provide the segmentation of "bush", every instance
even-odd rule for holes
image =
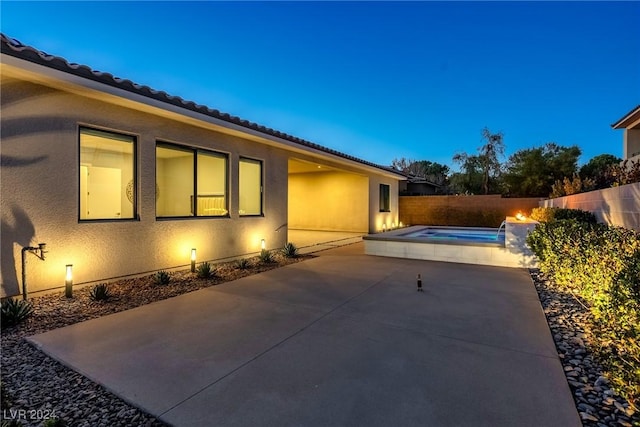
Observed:
[[[262,248],[259,258],[262,263],[270,263],[274,262],[274,259],[272,254],[269,250],[263,249]]]
[[[209,262],[202,262],[196,269],[196,271],[197,277],[202,278],[210,278],[214,276],[214,272]]]
[[[293,258],[297,257],[298,253],[298,248],[292,243],[290,242],[285,244],[282,250],[283,255],[288,258]]]
[[[592,224],[596,224],[597,220],[594,214],[590,212],[578,209],[571,209],[552,207],[539,207],[533,209],[530,215],[531,219],[541,222],[548,222],[556,220],[575,220],[579,222],[583,222]]]
[[[110,292],[106,283],[102,283],[94,286],[90,292],[90,296],[93,301],[107,301],[111,296]]]
[[[67,424],[63,419],[59,418],[55,417],[57,418],[51,418],[47,420],[43,423],[43,427],[65,427],[68,425]]]
[[[171,277],[169,273],[163,270],[157,272],[154,276],[154,281],[156,285],[160,285],[161,286],[169,284],[171,280]]]
[[[33,309],[31,303],[25,300],[15,300],[10,298],[0,304],[1,321],[2,327],[17,325],[31,316]]]
[[[632,401],[640,397],[640,233],[619,227],[580,222],[576,220],[558,220],[540,223],[527,237],[527,242],[540,261],[540,270],[558,285],[578,295],[589,308],[592,314],[591,322],[595,349],[607,370],[611,373],[611,381],[621,394]]]

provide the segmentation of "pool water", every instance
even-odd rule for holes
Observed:
[[[456,241],[479,242],[495,242],[502,243],[506,240],[504,230],[490,229],[475,229],[453,228],[445,228],[429,227],[420,230],[402,235],[401,237],[422,239],[438,241]]]

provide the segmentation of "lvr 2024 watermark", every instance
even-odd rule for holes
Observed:
[[[57,418],[55,409],[2,409],[2,420],[14,420],[37,421],[41,421],[50,419]]]

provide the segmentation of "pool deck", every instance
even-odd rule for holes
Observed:
[[[416,233],[428,226],[414,226],[363,236],[366,254],[380,256],[470,264],[518,268],[536,268],[538,264],[535,257],[526,246],[525,242],[527,230],[531,227],[530,223],[520,224],[507,222],[505,229],[505,244],[494,242],[452,241],[423,238],[410,237],[406,235]],[[475,228],[479,230],[488,230],[485,228]]]
[[[361,242],[321,252],[313,259],[27,338],[49,355],[99,383],[116,394],[177,427],[198,426],[368,426],[580,427],[581,423],[532,280],[526,270],[366,256]],[[424,292],[416,292],[416,273],[422,273]]]

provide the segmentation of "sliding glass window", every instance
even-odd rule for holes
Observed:
[[[131,136],[82,127],[79,132],[80,145],[79,186],[79,220],[88,220],[135,219],[136,215],[137,188],[135,176],[135,154],[136,139]]]
[[[227,156],[211,151],[201,150],[161,143],[156,146],[156,217],[188,217],[192,216],[207,217],[226,216],[228,212],[227,199]]]
[[[262,162],[257,160],[244,158],[240,158],[239,165],[239,214],[248,216],[251,215],[262,215]]]

